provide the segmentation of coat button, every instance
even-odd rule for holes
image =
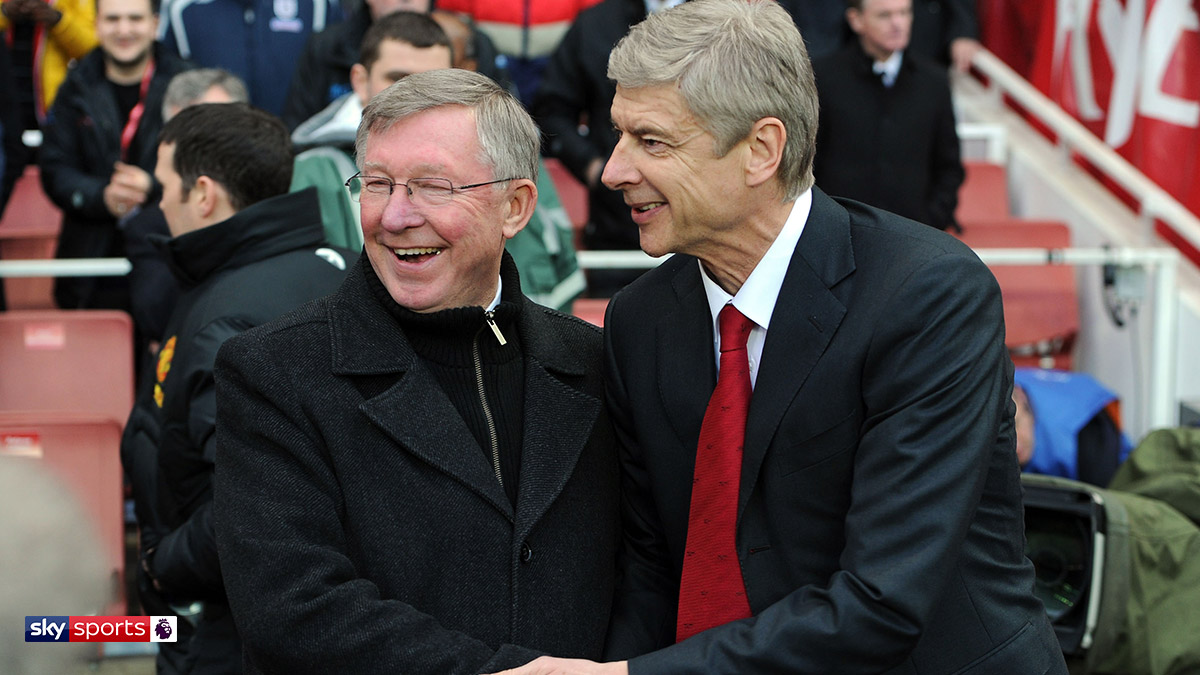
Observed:
[[[520,559],[522,563],[530,563],[533,557],[533,552],[527,542],[523,542],[520,547]]]

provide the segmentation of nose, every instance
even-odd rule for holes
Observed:
[[[601,177],[601,181],[604,185],[613,190],[618,190],[627,185],[635,183],[638,179],[638,175],[629,159],[628,152],[629,135],[626,135],[618,142],[604,168]]]
[[[418,226],[424,222],[423,217],[413,203],[407,189],[401,185],[397,185],[384,204],[381,216],[381,225],[387,230],[396,232]]]

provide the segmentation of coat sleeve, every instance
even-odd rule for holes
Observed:
[[[588,97],[595,94],[589,91],[587,75],[581,62],[581,38],[579,34],[585,28],[576,22],[568,31],[550,58],[533,104],[534,113],[546,136],[546,150],[548,155],[558,158],[574,176],[586,185],[586,169],[594,159],[606,159],[589,140],[579,132],[580,116],[588,107]]]
[[[629,672],[666,674],[728,672],[750,674],[787,672],[856,674],[886,672],[907,658],[927,627],[939,599],[930,584],[957,566],[968,530],[981,503],[990,464],[997,459],[998,448],[1012,441],[1010,391],[1012,372],[1005,347],[999,288],[982,263],[963,256],[943,255],[925,263],[892,290],[870,338],[861,371],[846,375],[860,380],[865,415],[855,456],[839,568],[824,583],[801,586],[750,618],[727,624],[629,661]],[[657,537],[638,529],[643,521],[626,521],[634,533],[626,538],[635,555],[626,561],[626,572],[661,596],[661,571],[666,565]],[[639,485],[628,478],[640,469],[626,457],[626,485],[637,492]],[[635,492],[626,501],[644,512],[647,494]],[[774,514],[785,519],[803,514]]]
[[[50,31],[51,37],[71,59],[80,59],[97,46],[98,42],[95,32],[95,4],[90,0],[61,0],[53,6],[62,13],[61,19]]]
[[[61,86],[43,130],[43,139],[39,161],[43,188],[53,203],[61,209],[93,218],[107,219],[111,218],[103,201],[103,192],[111,177],[111,170],[99,175],[90,172],[84,164],[83,144],[89,140],[83,136],[84,112],[76,102],[84,96],[71,77]]]
[[[927,196],[927,208],[932,226],[943,230],[960,228],[955,216],[958,200],[958,193],[966,175],[961,158],[960,140],[957,134],[956,123],[948,81],[943,73],[938,73],[936,99],[939,103],[935,112],[936,125],[931,145],[929,192]]]
[[[321,41],[318,33],[309,36],[299,59],[288,89],[281,117],[290,131],[294,131],[298,126],[321,110],[329,102],[324,99],[328,92],[321,90],[324,79],[321,71],[319,46]]]
[[[495,672],[529,662],[539,653],[509,644],[494,649],[471,636],[444,628],[434,618],[399,600],[382,597],[380,590],[349,557],[340,482],[330,462],[322,435],[301,407],[302,388],[293,381],[288,366],[308,368],[313,364],[281,364],[269,343],[255,339],[234,338],[221,350],[217,361],[218,431],[214,505],[217,539],[229,599],[248,659],[263,673],[324,672],[441,674]],[[394,542],[398,555],[426,555],[419,551],[404,551],[401,542]]]

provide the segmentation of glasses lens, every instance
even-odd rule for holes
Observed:
[[[434,178],[419,178],[410,180],[408,184],[412,201],[418,205],[435,206],[446,204],[452,200],[454,193],[453,184],[448,179]]]

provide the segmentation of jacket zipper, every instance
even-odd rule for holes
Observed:
[[[504,487],[500,464],[500,448],[494,418],[487,399],[484,384],[480,345],[479,341],[483,333],[481,329],[472,346],[472,355],[475,372],[478,393],[488,429],[492,462],[494,473],[501,487]],[[498,342],[502,347],[507,342],[494,320],[494,313],[486,310],[484,314],[486,324],[495,336]]]

